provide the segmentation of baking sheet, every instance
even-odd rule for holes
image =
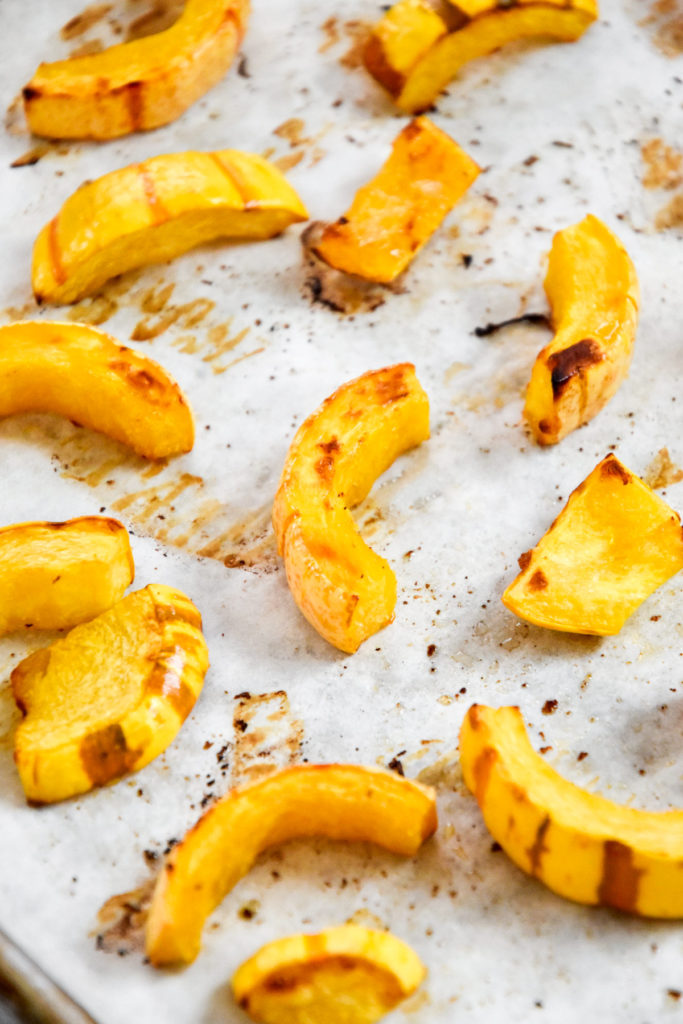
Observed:
[[[517,621],[498,600],[521,554],[540,537],[573,488],[610,449],[641,475],[664,446],[683,464],[679,409],[683,262],[680,229],[655,230],[676,190],[643,187],[642,145],[653,139],[681,142],[682,58],[661,52],[676,5],[647,25],[648,5],[638,0],[603,0],[601,19],[576,46],[515,46],[465,69],[432,116],[486,169],[406,275],[404,290],[372,313],[344,318],[305,299],[298,228],[269,243],[207,246],[168,265],[126,276],[76,307],[36,315],[91,321],[162,362],[178,379],[195,409],[199,431],[195,451],[157,470],[112,443],[50,416],[21,416],[0,423],[3,474],[0,521],[55,520],[102,511],[120,516],[132,531],[137,587],[158,581],[183,588],[201,608],[213,662],[196,709],[167,753],[129,780],[54,808],[27,809],[12,763],[11,735],[17,718],[6,682],[0,689],[0,926],[100,1023],[218,1024],[245,1020],[229,996],[228,981],[237,964],[267,940],[352,919],[390,928],[414,947],[430,970],[422,990],[388,1020],[424,1022],[563,1022],[583,1018],[643,1024],[683,1016],[680,927],[572,905],[527,878],[493,847],[473,799],[464,789],[455,752],[461,718],[471,702],[520,703],[535,745],[564,776],[617,800],[656,809],[683,804],[679,755],[682,723],[680,578],[665,585],[632,617],[618,637],[600,640],[545,632]],[[256,0],[240,66],[176,123],[154,133],[102,144],[51,145],[35,165],[8,166],[33,146],[13,109],[2,145],[0,300],[6,320],[34,316],[29,287],[30,248],[38,231],[82,180],[161,152],[229,146],[267,153],[281,162],[315,218],[335,218],[380,164],[404,121],[357,63],[357,40],[382,11],[377,3]],[[155,972],[136,955],[114,956],[97,949],[98,909],[109,897],[145,883],[170,840],[180,837],[211,799],[263,768],[300,759],[386,764],[398,757],[407,775],[433,782],[439,791],[441,829],[414,861],[373,849],[318,841],[296,842],[264,855],[206,924],[202,955],[184,972]],[[302,619],[290,598],[268,523],[272,498],[295,426],[340,384],[365,370],[412,359],[431,400],[432,440],[395,463],[357,513],[364,535],[397,569],[399,592],[395,622],[350,657],[331,649]],[[526,325],[477,339],[475,325],[543,309],[543,265],[553,232],[591,211],[617,230],[636,263],[644,298],[631,376],[602,414],[550,451],[527,440],[520,421],[524,384],[547,332]],[[114,0],[110,12],[67,41],[58,30],[78,11],[72,0],[33,0],[30,19],[22,3],[0,0],[3,46],[0,85],[7,106],[41,59],[54,59],[89,41],[109,42],[145,5]],[[0,640],[0,676],[51,636],[21,634]],[[659,492],[682,510],[683,482]]]

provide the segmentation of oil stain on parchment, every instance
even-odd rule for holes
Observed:
[[[242,693],[237,696],[233,717],[234,737],[232,759],[232,779],[233,785],[251,781],[300,761],[303,737],[303,724],[292,715],[287,693],[283,690],[260,694]]]
[[[667,447],[660,449],[655,457],[645,470],[643,474],[643,479],[652,489],[660,489],[679,482],[683,479],[683,470],[672,461]]]
[[[102,951],[123,956],[133,953],[143,953],[145,948],[145,930],[148,912],[156,880],[156,874],[135,890],[113,896],[103,904],[97,915],[96,948]]]
[[[683,53],[683,11],[679,0],[656,0],[651,5],[648,15],[639,23],[651,29],[654,45],[666,56],[672,58],[676,57]]]

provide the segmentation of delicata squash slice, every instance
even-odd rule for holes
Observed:
[[[154,889],[146,929],[146,954],[155,966],[189,963],[199,954],[203,923],[237,882],[246,874],[261,851],[293,838],[324,836],[331,839],[372,842],[401,855],[413,856],[438,826],[434,790],[385,770],[349,764],[296,765],[231,791],[211,807],[166,858]]]
[[[278,170],[258,155],[231,150],[212,152],[187,152],[162,155],[111,172],[80,187],[66,201],[59,212],[39,234],[33,250],[32,283],[37,302],[71,303],[98,290],[108,279],[131,269],[172,259],[199,245],[218,238],[253,240],[269,238],[282,232],[287,226],[308,216],[300,198]]]
[[[571,494],[563,510],[537,545],[519,558],[521,572],[503,593],[502,602],[518,616],[536,625],[563,631],[599,635],[617,634],[627,619],[649,595],[683,567],[683,537],[679,515],[614,456],[609,454]]]
[[[589,214],[579,223],[556,233],[552,244],[544,286],[551,309],[555,333],[551,342],[541,350],[535,362],[526,395],[524,415],[535,439],[541,445],[554,444],[578,427],[592,419],[615,394],[629,370],[638,317],[639,287],[634,266],[618,238],[595,216]]]
[[[273,507],[273,523],[279,550],[284,559],[289,587],[302,613],[324,638],[342,651],[353,652],[368,637],[392,621],[396,597],[396,579],[387,562],[367,546],[359,534],[349,510],[365,498],[377,477],[403,452],[429,438],[429,405],[412,364],[405,363],[369,372],[337,389],[300,427],[290,447]]]
[[[376,176],[358,191],[349,210],[335,222],[327,225],[312,250],[331,267],[375,282],[390,283],[404,270],[479,174],[479,167],[451,138],[424,116],[405,126],[394,141],[391,154]]]
[[[73,629],[66,637],[32,654],[17,666],[10,677],[15,700],[25,717],[15,734],[15,760],[27,799],[36,804],[57,802],[106,784],[149,763],[172,742],[199,695],[208,665],[207,647],[201,631],[201,616],[190,600],[180,592],[163,585],[151,585],[124,598],[98,617]]]
[[[232,987],[236,1002],[256,1021],[265,1024],[372,1024],[418,988],[425,975],[425,969],[412,949],[392,934],[351,924],[329,928],[321,933],[292,935],[269,943],[239,967],[232,980]]]
[[[649,917],[683,918],[683,888],[680,883],[683,860],[683,811],[649,812],[617,804],[580,788],[561,777],[532,748],[518,707],[492,708],[474,704],[465,717],[460,736],[460,756],[464,780],[476,798],[489,832],[518,866],[563,897],[584,904],[605,906]]]
[[[41,65],[23,91],[24,107],[30,129],[34,134],[54,138],[77,138],[110,139],[136,131],[153,129],[174,120],[223,77],[239,48],[249,12],[249,0],[187,0],[183,12],[175,24],[163,32],[112,47],[100,53]]]
[[[413,113],[428,110],[465,63],[490,53],[511,42],[526,38],[548,39],[561,42],[577,40],[598,16],[597,0],[515,0],[509,3],[498,0],[456,0],[450,8],[442,3],[438,11],[426,0],[399,0],[375,26],[364,51],[364,61],[368,70],[389,92],[402,110]]]
[[[115,519],[95,516],[86,516],[63,522],[28,522],[0,528],[0,634],[21,628],[54,629],[70,628],[103,612],[121,598],[134,577],[134,565],[127,529]]]
[[[141,456],[157,459],[190,451],[194,441],[194,423],[191,409],[177,384],[159,364],[133,350],[120,345],[112,337],[92,327],[69,323],[41,321],[22,322],[0,327],[0,417],[25,412],[49,412],[61,415],[81,425],[105,434],[130,447]]]

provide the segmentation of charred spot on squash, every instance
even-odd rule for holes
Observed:
[[[531,576],[527,583],[528,588],[533,591],[539,591],[547,588],[548,584],[548,580],[543,571],[539,569]]]
[[[600,904],[624,911],[634,911],[637,907],[640,878],[644,871],[634,867],[632,848],[615,840],[608,840],[604,842],[603,855],[602,876],[597,896]]]
[[[553,431],[553,426],[551,422],[547,419],[541,419],[538,425],[540,432],[546,434],[551,434]]]
[[[160,662],[151,673],[146,685],[146,690],[149,695],[162,697],[171,704],[181,721],[185,721],[192,710],[196,701],[196,695],[192,690],[182,679],[176,670],[168,668],[166,664]],[[175,657],[182,662],[183,668],[186,660],[185,653],[181,647],[177,647],[169,653],[169,657]]]
[[[335,460],[332,455],[324,455],[314,465],[315,470],[322,480],[329,483],[332,479],[334,474]]]
[[[180,622],[185,622],[201,630],[202,626],[201,614],[188,602],[181,605],[174,605],[162,603],[154,603],[154,614],[158,623],[176,620]]]
[[[133,770],[141,751],[128,749],[123,728],[118,724],[112,724],[86,736],[81,742],[79,752],[82,765],[94,785],[101,786]]]
[[[629,473],[613,455],[608,455],[603,461],[600,466],[600,472],[603,477],[614,477],[621,480],[624,486],[631,482],[631,476]]]
[[[474,764],[473,769],[475,796],[480,806],[483,804],[488,786],[491,773],[493,767],[498,758],[498,753],[493,747],[486,747],[477,758]]]
[[[388,61],[381,41],[375,34],[371,34],[366,44],[363,55],[363,61],[368,70],[387,90],[393,96],[399,96],[405,82],[405,75],[395,69]]]
[[[550,819],[549,815],[545,815],[541,823],[538,827],[533,843],[526,852],[529,858],[530,869],[531,875],[537,875],[540,868],[542,858],[548,849],[545,844],[545,836],[550,824]]]
[[[28,103],[42,95],[42,90],[31,86],[27,86],[22,89],[22,94],[24,101]]]
[[[550,356],[546,362],[551,373],[551,379],[553,394],[556,399],[560,397],[570,380],[575,376],[582,373],[586,368],[604,359],[604,354],[595,340],[586,338]]]
[[[317,446],[323,450],[328,456],[335,452],[339,452],[341,449],[341,445],[337,438],[333,436],[328,442],[319,442]]]
[[[528,567],[532,560],[533,554],[533,549],[524,552],[519,556],[518,560],[518,564],[521,571],[525,571]]]

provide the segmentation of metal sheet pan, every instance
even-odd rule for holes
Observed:
[[[196,450],[156,472],[107,441],[49,416],[24,416],[1,422],[0,522],[61,518],[103,510],[121,516],[133,533],[137,587],[156,580],[183,588],[202,609],[213,663],[197,708],[167,753],[131,779],[63,805],[37,810],[26,807],[12,761],[11,736],[17,717],[6,682],[0,689],[0,927],[101,1024],[214,1024],[244,1019],[229,997],[228,981],[237,964],[266,940],[347,920],[380,921],[413,945],[430,969],[425,987],[391,1019],[434,1023],[597,1020],[643,1023],[681,1015],[681,934],[678,924],[641,921],[565,902],[519,872],[493,845],[462,782],[455,752],[461,718],[471,702],[518,703],[549,763],[581,785],[634,805],[658,808],[681,805],[681,580],[663,586],[613,639],[598,640],[544,632],[515,621],[498,600],[520,554],[538,539],[574,487],[609,449],[641,475],[663,447],[681,464],[680,397],[683,250],[679,230],[655,231],[656,217],[676,193],[643,187],[641,145],[654,138],[680,143],[682,58],[660,52],[664,19],[643,25],[648,6],[637,0],[603,0],[601,19],[576,46],[515,46],[465,69],[432,116],[483,165],[484,172],[410,270],[403,289],[372,313],[344,318],[304,298],[298,230],[266,244],[213,246],[111,283],[99,297],[58,313],[91,321],[156,357],[176,375],[192,401],[199,427]],[[14,111],[2,143],[0,294],[6,320],[34,315],[29,288],[30,251],[37,232],[81,181],[160,152],[229,146],[271,154],[287,171],[315,218],[335,218],[380,164],[403,121],[357,64],[357,38],[380,13],[379,4],[256,0],[240,66],[175,124],[155,132],[105,144],[50,146],[35,165],[9,168],[32,145]],[[156,973],[137,955],[107,955],[96,947],[98,909],[109,897],[145,882],[158,855],[197,818],[205,802],[266,764],[297,760],[387,763],[398,756],[407,774],[433,781],[439,789],[441,830],[414,861],[321,841],[294,843],[265,855],[210,919],[197,963],[181,973]],[[397,620],[351,657],[335,652],[313,633],[291,602],[268,524],[269,507],[296,424],[341,383],[364,370],[411,359],[431,399],[433,439],[395,464],[357,513],[365,535],[398,569]],[[543,308],[543,263],[553,233],[592,210],[618,231],[635,260],[642,285],[642,315],[631,375],[601,416],[550,451],[529,442],[520,421],[523,388],[545,332],[523,325],[487,338],[474,337],[475,325]],[[79,37],[62,41],[58,29],[79,11],[68,0],[1,1],[3,98],[8,106],[36,65],[95,39],[106,44],[141,5],[119,0]],[[2,679],[22,656],[51,638],[21,634],[0,640]],[[683,509],[683,482],[662,491],[675,508]]]

